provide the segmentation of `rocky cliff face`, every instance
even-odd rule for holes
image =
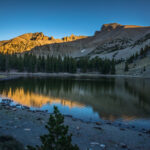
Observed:
[[[89,54],[92,55],[96,55],[102,57],[106,57],[111,58],[113,57],[117,59],[130,57],[131,54],[135,53],[140,50],[140,48],[150,44],[150,36],[149,38],[150,32],[150,26],[146,27],[142,26],[130,25],[123,25],[116,23],[113,23],[109,24],[104,24],[101,29],[100,31],[96,31],[92,41],[91,44],[91,45],[95,45],[95,46],[94,50]]]
[[[57,43],[61,43],[68,42],[80,39],[86,38],[86,36],[76,36],[72,34],[70,37],[65,37],[61,39],[55,39],[54,37],[50,37],[46,36],[41,32],[36,32],[38,33],[30,33],[24,34],[22,35],[7,41],[0,41],[0,53],[10,53],[8,54],[17,53],[22,53],[28,51],[29,51],[35,47],[49,44]]]
[[[108,24],[104,24],[101,29],[101,31],[110,31],[115,29],[128,28],[142,28],[142,26],[130,25],[123,25],[116,23],[112,23]]]
[[[109,24],[104,24],[101,29],[101,31],[110,31],[114,29],[121,28],[123,27],[123,25],[116,23],[113,23]]]

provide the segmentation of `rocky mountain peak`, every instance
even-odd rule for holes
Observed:
[[[72,34],[69,36],[63,37],[62,40],[66,42],[73,41],[79,39],[86,38],[86,36],[77,36],[73,34]]]
[[[112,30],[123,27],[123,25],[116,23],[111,23],[109,24],[104,24],[101,29],[101,31],[108,31]]]
[[[49,37],[45,36],[42,32],[35,32],[37,33],[33,33],[31,39],[32,40],[48,40]]]
[[[128,28],[140,28],[143,26],[131,25],[123,25],[116,23],[112,23],[108,24],[103,24],[101,30],[102,31],[112,31],[110,30],[125,28],[123,29]]]

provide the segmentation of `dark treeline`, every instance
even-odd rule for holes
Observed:
[[[129,70],[129,69],[128,65],[134,62],[135,60],[145,58],[150,50],[150,46],[147,45],[143,48],[141,48],[139,53],[137,52],[129,57],[126,61],[125,64],[124,72],[125,70],[125,72]],[[143,71],[147,70],[146,69],[146,68],[144,65]]]
[[[51,56],[47,56],[46,58],[43,56],[36,57],[35,55],[29,54],[26,53],[24,56],[18,55],[13,54],[13,55],[0,54],[0,71],[5,71],[10,72],[8,71],[15,70],[21,72],[46,72],[51,73],[56,72],[67,72],[71,73],[82,72],[84,73],[89,72],[98,72],[104,74],[115,74],[115,62],[114,60],[104,59],[104,60],[100,58],[96,57],[92,59],[86,58],[88,57],[78,58],[74,58],[66,56],[63,59],[61,56],[55,57]]]
[[[149,50],[150,52],[150,46],[147,45],[143,48],[141,48],[139,54],[137,51],[136,54],[132,55],[127,59],[127,63],[130,63],[128,64],[133,63],[133,61],[139,58],[145,58],[147,56],[148,52]]]

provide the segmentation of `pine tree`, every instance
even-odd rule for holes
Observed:
[[[138,52],[136,52],[135,57],[137,60],[138,56]]]
[[[71,59],[71,73],[76,73],[77,69],[77,67],[76,60],[72,58]]]
[[[59,55],[57,59],[58,67],[58,72],[63,72],[63,64],[61,56]]]
[[[17,63],[18,67],[19,68],[17,68],[19,72],[22,72],[24,70],[23,59],[21,56],[21,54],[18,59],[17,57],[18,61],[18,65]]]
[[[115,62],[113,58],[111,65],[111,74],[115,74],[116,73],[115,64]]]
[[[110,60],[106,59],[103,61],[102,70],[102,72],[100,73],[105,74],[109,74],[110,72],[111,67],[111,63]]]
[[[146,67],[144,65],[143,71],[145,72],[146,71]]]
[[[143,56],[144,52],[144,50],[145,49],[141,48],[140,53],[141,56]]]
[[[5,57],[5,71],[8,72],[9,72],[10,68],[9,63],[10,65],[9,58],[9,54],[6,54]]]
[[[126,72],[130,69],[128,67],[128,63],[126,61],[125,63],[125,67],[124,71]]]
[[[31,150],[79,150],[78,146],[77,145],[73,146],[71,142],[72,141],[72,137],[71,133],[69,136],[68,131],[68,126],[63,125],[64,121],[64,117],[59,111],[56,106],[55,108],[54,106],[54,114],[50,115],[49,121],[48,122],[46,126],[45,126],[49,133],[49,134],[44,135],[40,137],[41,139],[42,144],[41,146],[31,147],[33,146],[28,146],[28,149]]]

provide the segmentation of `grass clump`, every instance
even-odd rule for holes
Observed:
[[[22,144],[12,137],[10,136],[0,136],[0,150],[24,150],[24,148]]]

